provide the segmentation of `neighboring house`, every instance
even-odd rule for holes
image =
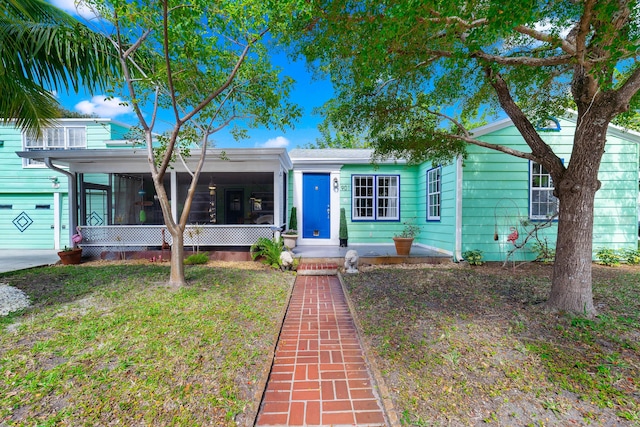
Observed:
[[[401,231],[404,222],[414,222],[422,228],[414,244],[446,253],[459,260],[466,250],[481,250],[485,260],[495,261],[536,259],[534,244],[542,244],[554,248],[557,225],[553,218],[558,208],[550,177],[540,165],[496,151],[469,144],[467,157],[454,159],[449,165],[435,165],[428,162],[410,166],[404,160],[393,159],[372,166],[370,150],[306,149],[290,151],[292,164],[290,199],[298,208],[301,234],[298,245],[338,245],[339,208],[344,207],[348,218],[349,246],[364,244],[391,245],[393,236]],[[594,227],[594,254],[599,248],[636,249],[638,232],[638,204],[639,134],[610,126],[606,148],[599,174],[602,185],[596,196]],[[540,131],[542,136],[567,163],[570,157],[576,119],[570,116],[558,121],[550,121],[549,127]],[[503,120],[475,130],[473,135],[485,141],[528,151],[528,147],[510,120]],[[536,227],[541,227],[534,238]]]
[[[64,173],[50,169],[41,161],[17,157],[15,152],[49,150],[85,150],[121,146],[124,135],[128,130],[128,126],[120,124],[108,119],[60,119],[55,127],[45,129],[42,136],[38,138],[28,136],[19,129],[11,125],[0,125],[0,236],[0,249],[50,249],[63,247],[69,244],[69,228],[67,179]]]

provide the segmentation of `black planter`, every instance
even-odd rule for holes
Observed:
[[[348,246],[347,241],[348,243],[348,239],[339,239],[339,247],[346,247]]]

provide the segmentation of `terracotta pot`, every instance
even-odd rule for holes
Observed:
[[[82,255],[82,248],[76,248],[71,250],[57,252],[60,258],[63,265],[67,265],[80,264]]]
[[[409,255],[414,238],[410,238],[394,237],[393,239],[395,244],[397,255],[402,256],[407,256]]]

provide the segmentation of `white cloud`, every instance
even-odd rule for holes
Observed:
[[[90,8],[86,6],[85,2],[74,0],[49,0],[51,4],[61,9],[70,14],[74,15],[78,15],[84,18],[89,20],[95,18],[96,16]]]
[[[264,143],[260,147],[267,148],[285,148],[289,146],[290,142],[288,139],[282,136],[277,136],[279,137],[269,139]]]
[[[114,97],[106,100],[104,95],[92,96],[91,101],[87,100],[82,101],[75,105],[75,109],[81,113],[90,115],[94,114],[102,118],[113,118],[120,115],[128,114],[132,112],[132,108],[127,105],[123,105],[124,101],[118,97]]]

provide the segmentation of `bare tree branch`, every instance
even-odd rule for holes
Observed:
[[[623,112],[629,110],[629,104],[632,98],[640,89],[640,67],[637,67],[631,74],[624,83],[617,91],[616,97],[617,97],[620,107],[619,112]]]
[[[559,182],[558,178],[562,176],[565,170],[561,160],[553,151],[549,145],[544,142],[534,127],[512,98],[508,86],[500,74],[493,71],[490,66],[485,66],[485,72],[489,81],[496,93],[500,104],[521,134],[527,144],[532,150],[533,159],[544,165],[549,170],[556,181]]]
[[[576,39],[575,43],[576,51],[576,58],[579,65],[586,66],[587,64],[587,37],[590,31],[592,19],[593,19],[593,8],[597,0],[586,0],[584,3],[584,9],[580,21],[577,26]]]
[[[450,134],[446,136],[451,139],[460,140],[467,142],[467,143],[482,147],[501,152],[517,157],[534,161],[539,163],[539,160],[532,153],[528,153],[513,149],[509,147],[501,145],[488,143],[474,138],[461,135],[456,135]]]
[[[129,47],[126,51],[121,54],[124,59],[128,59],[131,54],[139,48],[141,44],[145,41],[151,32],[151,31],[152,30],[148,29],[138,38],[134,44]]]
[[[574,55],[576,52],[576,47],[567,41],[567,40],[544,33],[523,25],[519,25],[514,28],[514,30],[522,34],[527,35],[536,40],[552,44],[553,45],[559,45],[563,51],[570,55]]]
[[[444,118],[449,121],[453,123],[461,132],[463,132],[465,137],[471,137],[471,135],[468,131],[464,125],[454,118],[443,113],[427,109],[426,111],[431,114]]]
[[[544,58],[539,58],[527,56],[517,57],[511,57],[487,54],[481,51],[478,51],[471,54],[471,57],[476,57],[488,61],[497,63],[503,65],[522,65],[532,67],[537,67],[561,65],[570,63],[573,59],[573,56],[569,54]]]

